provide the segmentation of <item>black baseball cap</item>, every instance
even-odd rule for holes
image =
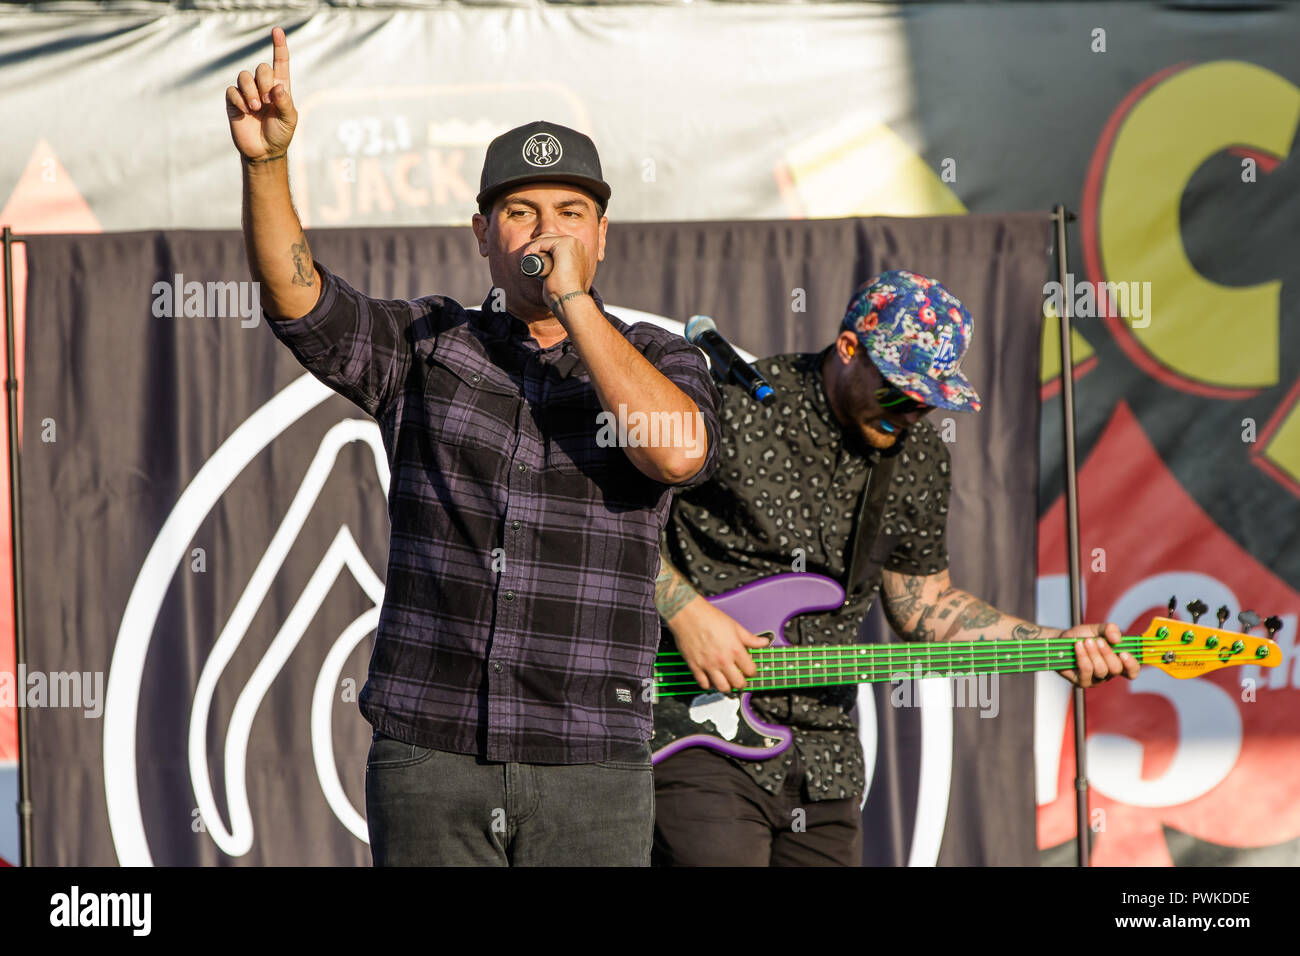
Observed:
[[[611,188],[603,179],[598,153],[592,140],[584,134],[563,126],[543,121],[536,121],[508,131],[495,138],[488,146],[484,162],[477,201],[481,210],[502,191],[520,184],[532,182],[557,182],[578,186],[597,197],[603,210],[611,195]]]

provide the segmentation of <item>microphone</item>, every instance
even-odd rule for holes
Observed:
[[[545,278],[549,274],[552,264],[551,256],[544,254],[531,253],[526,255],[521,259],[520,266],[522,274],[529,277]]]
[[[709,356],[714,374],[723,382],[731,381],[745,389],[751,398],[765,406],[770,406],[775,400],[775,392],[759,372],[741,358],[727,341],[717,332],[716,325],[710,317],[696,314],[687,322],[684,334],[687,340],[699,347]]]

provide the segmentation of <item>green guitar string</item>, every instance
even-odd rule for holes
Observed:
[[[775,647],[750,650],[761,673],[746,680],[745,691],[882,682],[914,678],[908,671],[921,666],[923,676],[972,676],[982,673],[1019,673],[1065,669],[1077,665],[1072,652],[1076,638],[1046,640],[961,642],[916,646],[888,645],[843,645],[836,647]],[[1145,651],[1175,650],[1178,664],[1202,661],[1225,664],[1262,663],[1260,658],[1243,658],[1248,649],[1220,657],[1230,644],[1216,648],[1192,647],[1172,636],[1161,639],[1143,636],[1125,636],[1112,650],[1132,652],[1141,662]],[[656,692],[662,696],[698,694],[702,691],[679,652],[659,652],[655,667]]]

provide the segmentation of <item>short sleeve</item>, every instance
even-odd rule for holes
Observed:
[[[911,576],[928,576],[948,569],[949,561],[946,540],[946,527],[951,488],[951,462],[946,446],[928,423],[922,422],[914,427],[897,459],[886,504],[886,523],[899,540],[884,565],[887,570]]]

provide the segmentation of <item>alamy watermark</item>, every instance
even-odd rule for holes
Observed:
[[[1132,328],[1145,329],[1151,324],[1152,303],[1151,282],[1076,282],[1073,274],[1067,272],[1065,284],[1051,280],[1042,287],[1046,309],[1049,305],[1057,316],[1062,316],[1065,302],[1071,303],[1071,317],[1076,318],[1096,318],[1109,313],[1128,320]]]
[[[890,682],[897,685],[890,692],[891,705],[897,708],[921,706],[924,688],[920,680],[932,678],[950,678],[953,683],[953,707],[980,707],[980,718],[995,718],[1000,711],[998,674],[947,674],[931,671],[923,673],[919,662],[913,665],[912,673],[900,672],[891,675]]]
[[[23,663],[18,667],[17,674],[10,671],[0,671],[0,707],[25,707],[82,708],[85,717],[94,719],[102,716],[104,675],[103,671],[87,672],[55,672],[29,671]]]
[[[68,892],[60,892],[51,896],[49,922],[52,927],[61,928],[93,927],[130,929],[136,937],[151,935],[151,892],[88,892],[73,884]]]
[[[255,281],[209,281],[205,283],[197,281],[186,282],[183,275],[178,273],[171,284],[159,281],[152,286],[153,299],[152,314],[159,318],[222,318],[239,317],[241,327],[247,328],[256,327],[260,321],[260,284]]]
[[[702,413],[628,411],[627,404],[619,404],[617,414],[604,410],[596,416],[598,428],[595,441],[599,447],[671,447],[684,448],[688,458],[698,458],[704,454],[706,438],[705,424]]]

